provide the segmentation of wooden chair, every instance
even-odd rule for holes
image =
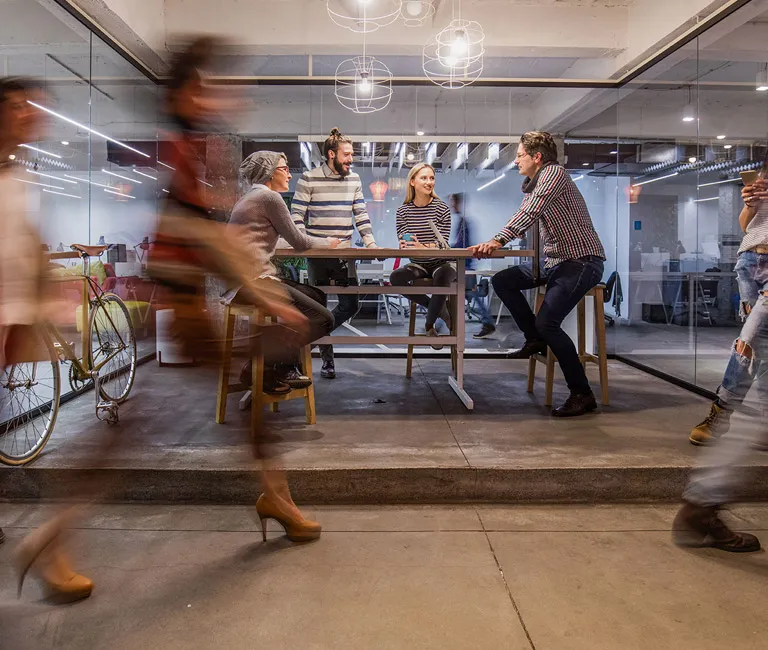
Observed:
[[[598,284],[589,291],[577,306],[577,320],[578,342],[577,349],[581,363],[585,367],[588,362],[597,364],[599,368],[602,402],[606,407],[609,403],[606,330],[604,315],[604,284]],[[540,354],[532,356],[529,360],[527,392],[532,393],[533,389],[537,362],[542,362],[546,367],[545,384],[545,405],[551,407],[556,357],[548,347],[546,355]],[[597,355],[586,352],[586,299],[589,295],[594,299],[594,316],[596,332]],[[536,299],[536,313],[540,309],[546,290],[542,285],[537,292]]]
[[[416,334],[416,317],[418,304],[409,299],[410,311],[408,336],[423,336]],[[411,378],[412,374],[414,344],[408,344],[407,349],[406,378]],[[448,309],[454,322],[457,317],[464,317],[463,313],[457,316],[454,306],[454,301],[449,297],[447,303]],[[417,287],[422,286],[426,288],[434,285],[431,279],[422,279],[413,281],[412,286]],[[450,345],[452,367],[455,374],[457,361],[457,345]],[[456,325],[453,321],[451,331],[451,335],[455,337],[455,329]],[[426,289],[424,293],[429,293]],[[439,338],[435,340],[439,342]],[[422,335],[426,338],[426,335]]]
[[[225,333],[223,358],[219,376],[217,396],[216,422],[220,424],[225,422],[227,397],[230,393],[246,391],[240,402],[240,409],[244,410],[251,403],[251,415],[252,431],[256,432],[261,425],[264,406],[270,405],[272,412],[278,412],[279,402],[297,399],[304,399],[307,424],[316,424],[316,415],[314,385],[301,389],[294,389],[289,393],[281,395],[264,394],[263,387],[264,357],[259,343],[260,339],[257,335],[258,328],[265,325],[266,319],[260,311],[253,306],[232,304],[225,307]],[[248,317],[249,321],[249,331],[255,343],[252,360],[252,387],[242,383],[229,383],[235,324],[237,315]],[[312,379],[312,362],[309,344],[301,349],[301,371]]]

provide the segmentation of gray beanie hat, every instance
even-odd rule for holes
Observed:
[[[284,153],[262,150],[250,154],[241,164],[239,170],[242,177],[250,184],[263,184],[270,180],[281,161],[288,161]]]

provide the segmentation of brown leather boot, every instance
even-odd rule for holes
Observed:
[[[701,506],[686,501],[678,513],[673,524],[673,540],[678,546],[697,547],[711,547],[730,552],[742,553],[760,551],[761,545],[757,537],[748,533],[736,532],[729,529],[719,516],[719,506]]]

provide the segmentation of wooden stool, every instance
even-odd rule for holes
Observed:
[[[604,284],[598,284],[587,292],[577,306],[578,353],[580,361],[585,368],[588,362],[596,363],[599,368],[600,381],[603,406],[609,406],[609,400],[606,333],[604,315]],[[533,390],[537,361],[546,365],[545,390],[545,406],[552,406],[552,401],[554,374],[556,359],[551,349],[547,348],[547,355],[539,354],[531,356],[529,360],[528,381],[527,391],[532,394]],[[591,295],[594,300],[594,314],[597,339],[598,354],[594,355],[586,352],[586,299]],[[543,302],[546,289],[542,285],[537,292],[536,299],[536,312],[538,312]]]
[[[252,433],[256,433],[261,425],[264,405],[270,404],[272,412],[278,412],[279,402],[304,398],[307,424],[316,424],[315,396],[313,384],[306,388],[293,390],[288,394],[276,395],[264,393],[263,387],[264,358],[257,332],[258,328],[265,325],[267,318],[254,306],[233,304],[225,306],[225,333],[223,358],[219,378],[217,395],[216,422],[220,424],[225,421],[227,396],[232,392],[247,391],[240,401],[240,407],[243,411],[252,401],[251,412]],[[255,343],[252,360],[252,387],[242,383],[229,384],[235,324],[237,315],[246,316],[249,320],[249,332]],[[312,366],[310,345],[301,348],[301,369],[303,374],[312,379]]]
[[[415,332],[416,322],[416,315],[418,304],[409,299],[410,307],[410,314],[408,336],[417,336]],[[412,374],[413,357],[414,345],[408,344],[407,349],[406,378],[411,378]],[[454,302],[449,295],[447,302],[447,306],[452,319],[451,335],[455,337],[455,319],[458,317],[453,308]],[[456,373],[457,355],[457,349],[456,345],[450,345],[452,369]],[[423,279],[419,280],[415,280],[411,286],[418,287],[418,286],[429,287],[434,286],[431,279]],[[439,338],[435,340],[439,342]],[[426,338],[426,335],[422,335]]]

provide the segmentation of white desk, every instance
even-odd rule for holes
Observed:
[[[372,336],[363,338],[356,336],[330,336],[319,339],[316,343],[323,344],[356,345],[398,344],[424,346],[430,346],[436,342],[450,346],[456,346],[457,360],[455,373],[448,378],[449,384],[467,409],[472,410],[474,406],[473,400],[464,389],[464,374],[465,326],[464,315],[465,263],[457,263],[457,281],[448,287],[426,287],[360,285],[354,286],[319,286],[325,293],[333,295],[353,294],[379,294],[420,295],[425,294],[454,296],[453,330],[450,336],[442,336],[437,339],[424,336]],[[338,248],[334,249],[312,249],[300,253],[292,249],[277,249],[275,257],[303,257],[316,259],[375,260],[394,258],[408,258],[415,261],[427,258],[462,261],[473,257],[468,249],[390,249]],[[492,258],[521,257],[533,257],[534,250],[509,250],[501,249],[493,254]]]

